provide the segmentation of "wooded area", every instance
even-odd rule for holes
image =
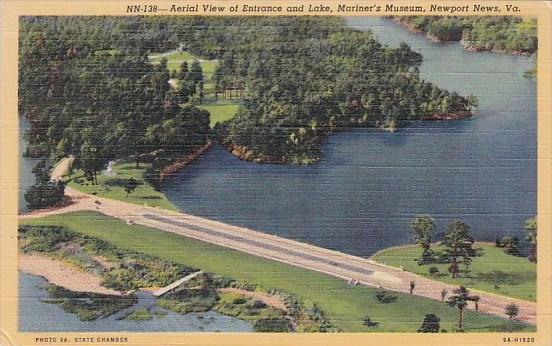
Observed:
[[[22,17],[20,23],[19,112],[30,120],[28,155],[33,157],[75,155],[77,166],[93,177],[109,160],[123,158],[152,162],[157,170],[178,157],[189,153],[205,144],[210,136],[216,136],[221,143],[245,159],[259,161],[309,163],[319,158],[318,145],[321,139],[336,130],[352,127],[381,127],[394,130],[408,121],[444,115],[462,117],[471,115],[469,111],[477,102],[474,97],[464,98],[420,79],[417,69],[423,58],[404,44],[395,49],[382,46],[371,34],[346,27],[343,19],[330,17],[228,18],[182,17]],[[148,62],[147,54],[177,49],[187,51],[203,59],[219,59],[213,78],[215,94],[228,94],[228,90],[240,90],[242,105],[236,117],[217,126],[214,132],[209,128],[209,113],[196,108],[187,98],[196,94],[202,99],[203,83],[193,65],[176,90],[169,85],[170,74],[163,62],[155,65]],[[194,83],[195,91],[189,86]]]
[[[424,33],[434,40],[441,41],[461,41],[466,49],[474,51],[488,51],[515,54],[531,54],[537,51],[538,46],[537,33],[537,20],[508,16],[479,16],[463,17],[455,16],[451,17],[435,16],[405,16],[403,17],[393,17],[396,21],[414,31]]]

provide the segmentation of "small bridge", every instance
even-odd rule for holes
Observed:
[[[183,289],[182,286],[183,285],[187,282],[203,273],[203,271],[199,271],[188,275],[154,292],[153,294],[155,297],[159,297],[165,295],[166,293],[173,292],[177,292]]]

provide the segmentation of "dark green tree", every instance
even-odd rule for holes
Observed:
[[[25,192],[24,197],[28,208],[32,210],[35,209],[41,209],[53,206],[63,201],[64,196],[65,184],[63,181],[51,181],[49,177],[50,175],[50,169],[42,159],[33,169],[33,173],[35,174],[35,184],[30,186]]]
[[[506,315],[508,316],[510,320],[513,320],[519,313],[519,308],[516,304],[512,303],[506,306],[505,311]]]
[[[422,258],[419,262],[420,264],[425,263],[431,260],[431,254],[430,249],[432,240],[432,236],[434,232],[435,228],[435,222],[430,216],[426,215],[419,215],[411,222],[410,229],[411,227],[411,232],[417,244],[421,245],[422,249],[423,249]]]
[[[467,224],[457,221],[449,225],[441,243],[445,248],[445,254],[450,260],[449,272],[452,274],[452,278],[455,278],[459,271],[459,258],[461,258],[463,263],[468,267],[471,262],[471,258],[475,256],[475,251],[473,248],[474,240],[470,233],[470,228]]]
[[[189,72],[190,74],[188,63],[185,59],[181,64],[180,66],[180,70],[178,75],[178,79],[181,80],[185,80],[189,78]]]
[[[194,60],[191,65],[190,76],[191,80],[192,80],[197,83],[196,84],[202,81],[203,81],[203,71],[200,63],[198,60]]]
[[[464,310],[467,306],[469,301],[473,301],[473,298],[468,290],[464,286],[460,286],[459,288],[454,290],[452,295],[449,296],[447,300],[448,305],[459,309],[459,314],[458,327],[461,331],[463,329],[464,315]]]
[[[198,93],[199,103],[201,104],[205,96],[204,85],[204,83],[202,79],[198,84]]]
[[[516,236],[505,236],[501,238],[499,242],[501,247],[503,248],[505,253],[509,255],[518,256],[520,255],[519,244],[519,238]]]
[[[181,81],[179,90],[178,91],[178,101],[181,103],[185,103],[189,102],[191,97],[196,94],[196,84],[193,80],[187,79],[185,79]]]
[[[373,321],[372,321],[370,317],[366,316],[365,316],[362,321],[363,325],[367,327],[375,327],[379,325],[379,322]]]
[[[129,195],[129,194],[133,192],[135,192],[134,191],[138,185],[138,182],[132,177],[130,178],[129,178],[125,185],[124,189],[127,194],[127,199]]]
[[[426,314],[423,321],[421,326],[418,330],[419,333],[438,333],[440,329],[440,318],[438,317],[434,314]]]
[[[525,229],[527,234],[526,237],[526,241],[528,241],[530,246],[528,258],[531,262],[537,262],[537,220],[535,216],[525,222]]]
[[[432,237],[433,233],[435,229],[435,223],[433,219],[428,215],[418,215],[411,223],[410,227],[413,236],[417,244],[421,245],[424,250],[429,249],[431,245]]]
[[[379,288],[376,293],[375,295],[378,302],[385,304],[393,303],[397,298],[397,296],[392,294],[388,291],[382,288]]]
[[[92,184],[97,185],[97,173],[103,166],[98,154],[98,147],[87,141],[81,145],[79,159],[79,163],[81,168],[85,173],[88,180],[92,182]]]

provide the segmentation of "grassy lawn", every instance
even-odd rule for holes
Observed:
[[[209,60],[201,59],[190,53],[186,52],[173,52],[163,56],[158,54],[154,54],[149,57],[150,61],[154,64],[158,64],[163,57],[168,60],[167,65],[168,69],[172,71],[173,70],[180,71],[180,66],[183,61],[187,61],[190,68],[192,62],[195,60],[199,61],[203,71],[204,77],[208,80],[210,80],[218,64],[218,60]]]
[[[199,105],[199,108],[206,110],[210,113],[210,126],[214,127],[216,123],[222,122],[229,119],[233,118],[237,112],[240,104],[232,103],[213,103],[209,104]]]
[[[163,193],[155,190],[151,185],[144,181],[144,175],[149,164],[140,163],[140,168],[136,168],[134,163],[121,163],[113,166],[114,176],[98,175],[98,185],[93,185],[85,179],[83,171],[79,170],[75,170],[72,175],[67,175],[68,182],[68,186],[85,193],[92,194],[99,196],[136,204],[152,206],[172,210],[178,210],[166,197]],[[124,189],[127,180],[132,177],[140,183],[135,190],[128,197]]]
[[[386,250],[373,257],[376,261],[397,267],[402,267],[406,270],[417,274],[429,276],[428,271],[429,267],[436,266],[441,273],[434,276],[435,280],[458,285],[463,285],[470,288],[536,302],[536,264],[523,257],[518,257],[505,254],[502,249],[487,243],[477,243],[475,248],[481,248],[482,256],[474,258],[470,268],[470,273],[460,273],[459,277],[452,279],[447,270],[449,264],[440,264],[418,265],[415,259],[421,255],[421,247],[411,246]],[[438,246],[433,246],[437,250],[443,249]]]
[[[433,313],[441,318],[441,326],[449,332],[453,331],[458,315],[458,310],[437,301],[397,293],[398,298],[394,303],[386,304],[378,303],[375,297],[376,290],[363,286],[349,288],[343,280],[319,273],[260,258],[221,247],[150,228],[137,225],[130,226],[121,221],[92,212],[80,212],[29,220],[21,220],[21,224],[61,225],[77,232],[99,238],[125,249],[129,249],[187,265],[220,275],[261,285],[268,288],[278,288],[297,295],[310,303],[317,303],[333,324],[345,331],[356,332],[414,332],[420,327],[424,314]],[[467,311],[465,315],[466,332],[518,330],[531,331],[533,327],[488,315]],[[379,323],[378,327],[365,327],[360,321],[366,316]]]

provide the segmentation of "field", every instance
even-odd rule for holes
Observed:
[[[345,331],[354,332],[414,332],[420,327],[424,314],[433,313],[441,318],[441,326],[448,331],[453,331],[459,312],[443,303],[409,295],[399,294],[395,302],[387,304],[378,303],[375,297],[376,290],[365,286],[348,287],[344,281],[327,275],[252,256],[232,250],[146,227],[136,225],[130,226],[121,221],[92,212],[80,212],[30,220],[22,220],[21,224],[60,225],[80,233],[100,238],[119,247],[140,252],[187,265],[220,275],[261,285],[267,288],[278,288],[297,295],[306,301],[317,304],[326,314],[333,324]],[[534,330],[533,327],[488,315],[466,311],[465,316],[465,331],[470,332],[497,331]],[[367,316],[373,321],[380,322],[376,327],[366,327],[361,322]]]
[[[214,127],[216,123],[222,122],[231,119],[235,115],[239,108],[239,104],[233,103],[213,103],[211,104],[199,105],[199,108],[206,110],[210,113],[210,126]]]
[[[98,185],[93,185],[85,179],[84,172],[80,170],[75,170],[72,174],[64,176],[68,181],[68,186],[85,193],[92,194],[99,196],[136,204],[152,206],[172,210],[178,210],[166,197],[163,193],[157,191],[149,184],[144,179],[144,175],[149,164],[140,163],[140,168],[136,168],[135,163],[121,163],[113,166],[113,171],[116,175],[110,176],[98,174]],[[140,183],[133,192],[127,196],[127,194],[124,189],[127,180],[132,177]]]
[[[159,54],[154,54],[149,56],[150,61],[154,64],[158,64],[163,57],[168,59],[167,66],[170,71],[175,70],[178,72],[180,71],[180,66],[183,61],[187,61],[189,67],[194,60],[199,61],[205,77],[208,82],[215,71],[218,61],[216,60],[209,60],[201,59],[192,54],[186,52],[172,51],[174,52]]]
[[[482,255],[473,259],[469,274],[460,273],[459,277],[452,279],[447,270],[449,264],[440,264],[418,265],[415,259],[421,255],[421,247],[409,246],[386,250],[374,256],[374,260],[396,267],[402,267],[407,271],[422,275],[428,275],[428,268],[434,266],[439,269],[440,274],[434,275],[434,279],[444,282],[459,285],[463,285],[470,288],[508,296],[531,301],[536,301],[536,264],[528,261],[526,257],[518,257],[505,254],[501,248],[495,248],[494,244],[482,243],[476,243],[475,248],[482,248]],[[439,245],[435,247],[436,251],[440,249]]]

